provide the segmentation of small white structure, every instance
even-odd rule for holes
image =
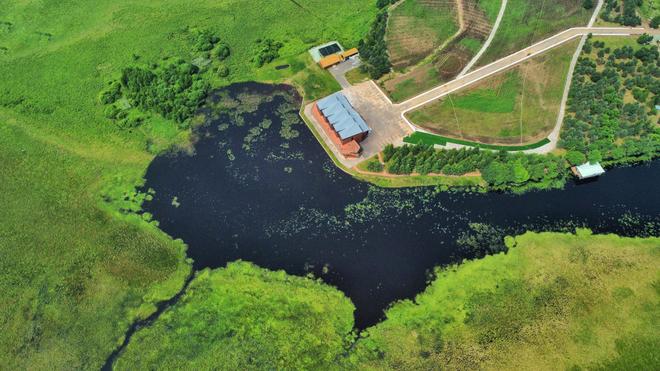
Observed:
[[[597,162],[593,164],[588,162],[581,165],[576,166],[572,168],[574,174],[580,179],[585,179],[599,176],[605,173],[605,171],[601,165]]]

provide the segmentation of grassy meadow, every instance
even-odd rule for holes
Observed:
[[[335,81],[311,63],[306,51],[309,46],[335,38],[350,48],[365,34],[376,11],[374,2],[305,0],[268,3],[232,0],[188,2],[180,1],[0,1],[0,115],[0,200],[3,206],[0,228],[0,290],[6,298],[0,306],[1,364],[10,369],[42,369],[99,368],[120,341],[131,320],[151,314],[155,302],[171,297],[181,286],[190,269],[182,241],[172,241],[149,222],[151,215],[140,213],[140,203],[150,194],[134,192],[153,156],[174,146],[187,147],[191,132],[155,114],[149,115],[140,127],[121,129],[104,116],[98,93],[127,66],[154,64],[166,56],[192,60],[191,33],[195,30],[211,30],[230,46],[231,56],[224,62],[230,71],[229,77],[207,76],[214,88],[237,81],[254,80],[295,83],[309,99],[339,88]],[[283,43],[279,58],[259,69],[252,60],[258,48],[256,40],[270,38]],[[274,66],[289,64],[289,68],[277,71]]]
[[[531,45],[563,30],[573,27],[587,26],[593,10],[587,10],[582,7],[582,0],[571,0],[549,1],[509,0],[502,21],[490,46],[478,61],[476,67],[485,65]]]
[[[409,119],[415,124],[443,135],[486,143],[515,144],[526,143],[541,140],[551,131],[555,124],[571,59],[577,46],[577,41],[573,41],[535,57],[512,69],[492,76],[469,88],[450,95],[446,98],[421,107],[408,115]]]
[[[658,359],[654,355],[658,345],[657,324],[660,282],[657,269],[660,257],[660,239],[623,238],[613,235],[593,235],[587,230],[578,230],[577,234],[531,233],[505,239],[509,251],[437,270],[428,288],[414,299],[400,301],[387,310],[385,320],[359,334],[352,333],[352,303],[338,291],[311,279],[286,276],[283,272],[266,271],[245,263],[230,264],[227,268],[199,273],[180,302],[169,309],[150,327],[140,330],[117,362],[118,369],[146,368],[175,369],[192,365],[197,368],[250,369],[268,369],[274,366],[295,369],[425,370],[430,369],[622,369],[658,369]]]
[[[399,302],[386,312],[387,319],[367,331],[356,347],[354,355],[364,369],[656,369],[660,366],[657,356],[659,341],[657,329],[660,278],[657,267],[660,256],[660,242],[659,238],[643,239],[622,238],[612,235],[591,235],[588,230],[579,230],[577,235],[556,233],[529,233],[513,238],[506,238],[509,252],[437,270],[435,279],[425,291],[412,300]]]
[[[184,296],[151,326],[137,333],[115,365],[117,370],[150,369],[213,369],[237,370],[294,369],[318,369],[341,357],[352,339],[354,306],[344,294],[332,287],[308,278],[289,276],[282,271],[272,272],[245,262],[234,262],[223,269],[202,271],[198,273]]]

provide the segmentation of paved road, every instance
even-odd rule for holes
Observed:
[[[487,39],[479,51],[472,59],[457,76],[459,78],[466,74],[477,62],[483,54],[487,49],[494,38],[503,18],[505,11],[507,6],[508,0],[502,0],[501,6],[496,20],[494,24],[493,28]]]
[[[399,111],[403,114],[439,98],[470,85],[520,63],[553,48],[563,44],[575,38],[591,33],[594,35],[616,35],[620,36],[637,35],[644,33],[660,34],[659,30],[650,30],[642,28],[602,27],[578,27],[566,30],[519,51],[440,86],[439,86],[399,104],[395,105]]]
[[[345,61],[338,64],[328,69],[329,71],[338,82],[343,90],[352,86],[348,81],[345,76],[347,72],[360,66],[361,65],[361,61],[358,56],[353,56]]]

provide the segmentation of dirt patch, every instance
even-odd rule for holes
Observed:
[[[464,15],[465,29],[470,37],[485,40],[489,35],[492,29],[492,25],[488,19],[484,11],[479,8],[476,0],[463,0],[463,8],[462,10]]]
[[[438,59],[434,64],[441,76],[443,81],[447,81],[457,76],[460,72],[469,62],[472,56],[472,52],[455,43],[443,57]]]
[[[389,74],[380,80],[380,84],[393,100],[400,101],[409,98],[455,78],[469,62],[476,53],[459,44],[463,38],[469,38],[483,41],[489,36],[492,27],[485,14],[477,5],[477,0],[460,0],[460,21],[462,28],[447,44],[431,51],[426,51],[413,55],[413,50],[409,49],[405,59],[395,50],[393,42],[390,51],[390,56],[395,68],[399,70],[411,65],[415,60],[420,61],[425,56],[435,53],[431,60],[426,60],[406,71]],[[421,3],[438,3],[438,0],[417,0]],[[418,41],[416,46],[421,51],[427,45]],[[423,36],[423,32],[419,30],[413,30],[415,37]],[[405,41],[405,43],[416,42],[414,37]]]
[[[439,38],[437,24],[440,17],[456,18],[456,0],[408,0],[415,1],[417,14],[412,15],[403,8],[409,4],[403,3],[392,10],[388,23],[388,30],[386,36],[386,41],[391,62],[395,69],[402,69],[418,62],[430,54],[444,42],[444,38]]]

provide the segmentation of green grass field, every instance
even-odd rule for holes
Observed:
[[[118,369],[151,368],[175,369],[192,365],[196,368],[259,369],[281,368],[306,369],[426,370],[431,369],[657,369],[660,365],[657,356],[658,338],[660,239],[622,238],[612,235],[592,235],[588,230],[578,230],[577,234],[547,233],[529,233],[505,240],[510,251],[438,270],[429,286],[413,300],[400,301],[387,310],[385,320],[361,333],[357,339],[351,334],[353,305],[335,289],[313,280],[288,276],[283,272],[266,271],[244,263],[231,264],[228,268],[201,272],[191,284],[189,292],[151,326],[139,331],[117,363]]]
[[[199,272],[182,299],[158,319],[155,324],[138,333],[115,365],[117,370],[152,369],[194,369],[257,370],[276,369],[317,369],[341,357],[351,338],[354,306],[344,294],[332,287],[311,279],[286,275],[283,271],[272,272],[245,262],[229,263],[227,268],[212,271],[206,270]]]
[[[569,28],[587,25],[592,14],[592,10],[587,10],[582,7],[582,0],[538,1],[519,0],[509,0],[504,17],[490,46],[480,59],[475,67],[482,66],[529,46],[536,42]]]
[[[477,39],[467,37],[462,39],[459,42],[460,45],[466,48],[471,52],[476,55],[483,45],[481,41]]]
[[[631,239],[614,236],[594,236],[579,230],[577,235],[554,233],[527,233],[514,239],[506,239],[511,251],[437,271],[437,277],[425,291],[412,300],[401,301],[387,311],[385,321],[368,330],[368,336],[357,344],[355,357],[365,369],[653,369],[660,367],[657,351],[660,341],[657,330],[660,279],[658,275],[660,239]]]
[[[225,62],[231,72],[228,78],[209,77],[215,88],[237,81],[254,80],[295,83],[309,99],[339,88],[334,79],[309,62],[307,47],[335,38],[350,48],[365,34],[377,9],[371,2],[309,0],[268,4],[234,0],[189,2],[177,1],[0,1],[0,115],[0,184],[3,215],[0,225],[0,290],[6,298],[1,305],[0,364],[9,369],[98,369],[118,344],[132,319],[150,314],[154,302],[173,296],[189,271],[182,242],[175,242],[132,211],[139,210],[140,200],[148,195],[132,193],[135,185],[141,184],[144,171],[156,153],[175,145],[188,146],[190,132],[154,114],[136,129],[120,129],[103,115],[103,106],[97,102],[100,90],[126,66],[150,64],[166,56],[192,59],[190,32],[195,29],[210,29],[231,47],[231,55]],[[251,60],[257,50],[256,39],[269,37],[284,43],[278,59],[259,69]],[[273,66],[290,63],[290,68],[278,71]]]
[[[538,148],[550,142],[550,139],[545,138],[537,142],[525,145],[492,145],[469,141],[446,137],[417,131],[403,138],[403,142],[409,144],[431,146],[438,145],[445,146],[449,143],[457,144],[491,150],[516,151],[521,151]]]
[[[571,59],[577,45],[577,41],[573,41],[534,58],[511,70],[489,77],[478,84],[411,112],[408,117],[415,124],[444,136],[487,144],[519,145],[538,142],[547,136],[555,124]]]
[[[346,73],[345,78],[346,76],[346,78],[350,84],[357,84],[362,82],[369,81],[370,79],[369,75],[361,70],[360,68],[355,68]]]

